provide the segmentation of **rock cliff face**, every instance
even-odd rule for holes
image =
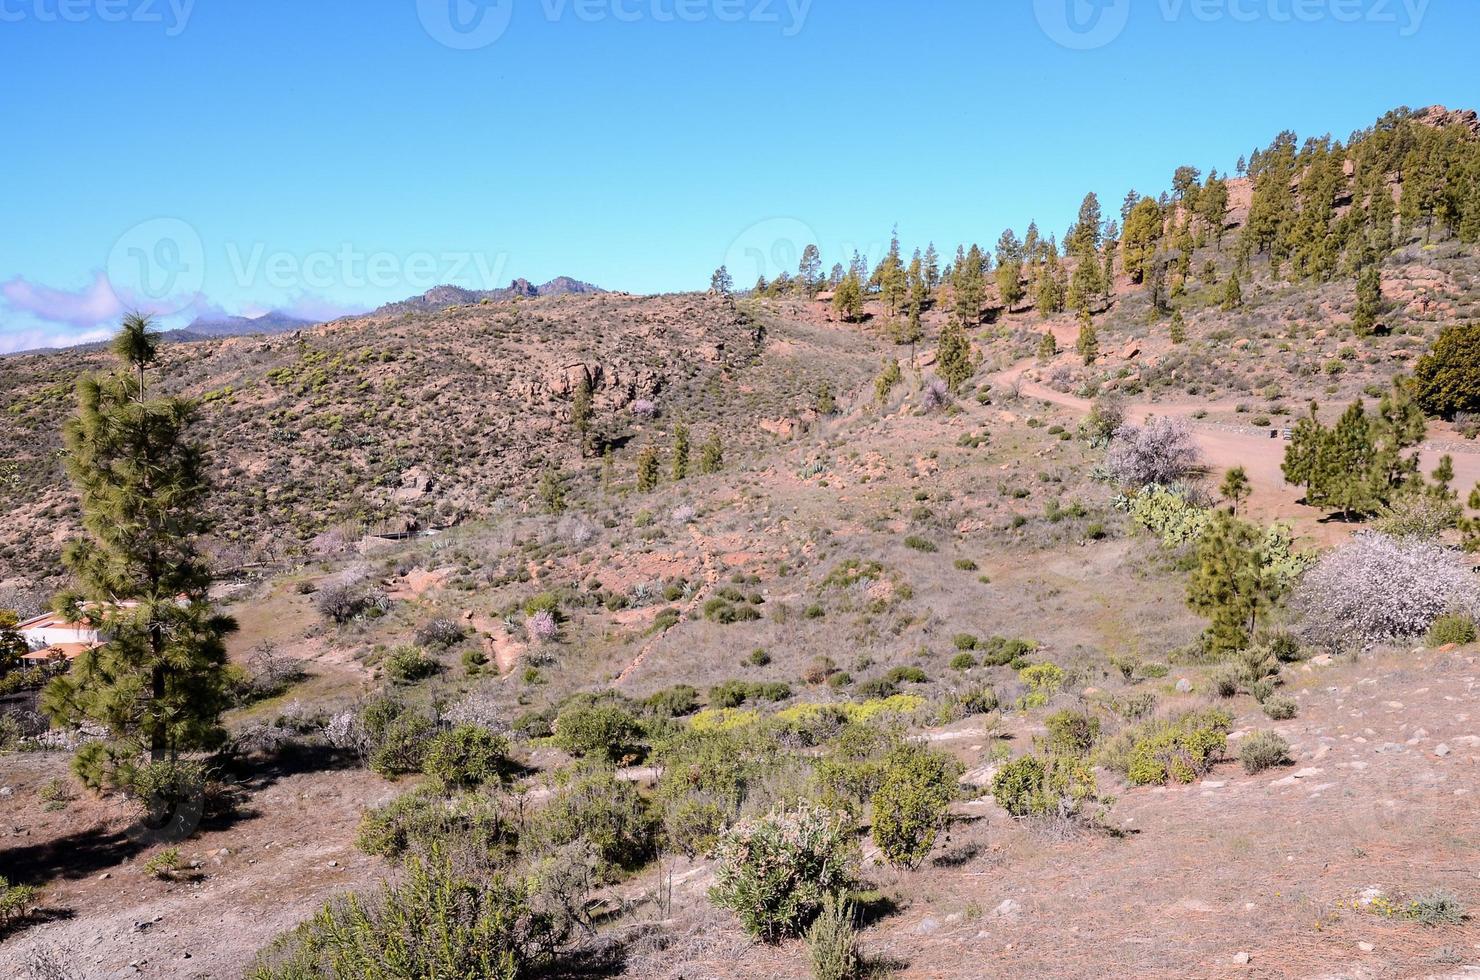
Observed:
[[[443,526],[522,502],[546,465],[574,467],[581,456],[569,427],[571,398],[583,374],[592,385],[592,437],[620,442],[638,421],[629,407],[639,399],[694,422],[724,403],[723,377],[750,362],[760,348],[762,331],[727,301],[698,295],[645,298],[593,293],[454,307],[434,313],[381,313],[339,321],[290,336],[244,337],[166,347],[160,384],[201,400],[199,433],[211,448],[217,492],[211,500],[219,546],[246,560],[290,551],[327,529],[406,522],[422,527]],[[58,457],[60,424],[72,407],[74,381],[85,373],[109,368],[107,353],[74,350],[0,359],[0,411],[16,423],[0,427],[0,493],[10,518],[0,529],[0,582],[53,570],[59,542],[76,528],[75,502]],[[755,422],[737,416],[724,424],[751,428]]]

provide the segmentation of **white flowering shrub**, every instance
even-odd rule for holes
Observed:
[[[950,389],[946,382],[938,377],[933,376],[926,380],[920,396],[920,402],[922,410],[928,413],[943,409],[951,403]]]
[[[552,612],[542,609],[527,618],[525,625],[526,632],[531,641],[542,644],[554,642],[558,638],[559,632],[559,624]]]
[[[1424,634],[1437,618],[1449,613],[1480,616],[1480,581],[1471,570],[1471,561],[1457,551],[1417,539],[1400,539],[1374,532],[1364,532],[1322,557],[1306,574],[1293,598],[1293,606],[1301,618],[1301,634],[1310,642],[1330,649],[1407,640]]]
[[[766,816],[742,822],[721,836],[714,849],[716,883],[709,893],[712,902],[735,913],[748,932],[769,942],[802,931],[822,908],[826,895],[838,895],[853,884],[858,852],[850,821],[844,814],[803,804],[794,811],[776,811]]]
[[[1112,438],[1107,456],[1106,467],[1116,482],[1126,486],[1141,487],[1152,484],[1170,485],[1176,483],[1201,464],[1201,456],[1192,436],[1190,425],[1184,419],[1152,418],[1143,426],[1127,424],[1119,427]]]

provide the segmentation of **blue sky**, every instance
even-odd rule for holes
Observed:
[[[1471,46],[1480,26],[1480,5],[1458,0],[860,0],[191,0],[0,0],[0,59],[6,138],[0,208],[0,351],[98,335],[128,306],[156,309],[174,326],[205,310],[251,313],[282,306],[313,315],[372,307],[449,280],[478,289],[565,274],[636,293],[700,288],[727,258],[739,282],[773,271],[815,238],[830,265],[855,247],[876,254],[897,222],[907,247],[933,238],[947,255],[963,240],[992,244],[1005,226],[1062,232],[1088,189],[1115,211],[1128,188],[1159,192],[1178,163],[1224,168],[1281,129],[1343,137],[1395,105],[1480,106]]]

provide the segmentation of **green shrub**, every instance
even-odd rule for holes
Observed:
[[[709,897],[716,906],[732,911],[750,934],[770,943],[796,934],[806,927],[818,913],[828,895],[838,896],[854,881],[857,858],[851,823],[846,815],[802,804],[796,810],[775,810],[766,816],[743,822],[721,835],[715,847],[715,882]]]
[[[1419,896],[1411,902],[1405,912],[1405,917],[1429,927],[1441,925],[1462,925],[1467,917],[1461,903],[1452,895],[1441,891]]]
[[[1024,708],[1040,707],[1047,704],[1052,697],[1062,689],[1066,676],[1063,669],[1052,663],[1040,663],[1023,667],[1019,671],[1019,679],[1028,687],[1029,693],[1022,699]]]
[[[1052,817],[1062,819],[1083,818],[1087,806],[1099,800],[1097,781],[1090,763],[1082,757],[1067,755],[1036,756],[1028,755],[1004,764],[993,777],[992,794],[996,802],[1013,817]]]
[[[949,806],[958,794],[957,783],[962,773],[961,764],[945,753],[914,746],[901,746],[890,753],[885,762],[881,784],[871,799],[872,817],[872,838],[887,861],[897,867],[916,868],[929,853],[949,819]]]
[[[886,679],[894,684],[905,683],[926,683],[929,679],[921,668],[915,666],[901,665],[893,668],[885,675]]]
[[[152,827],[161,827],[169,821],[176,830],[175,821],[183,820],[186,813],[199,812],[203,809],[208,776],[207,768],[200,762],[185,760],[165,761],[147,763],[121,770],[123,786],[131,796],[146,811],[146,820]]]
[[[440,665],[420,648],[413,646],[401,646],[386,655],[382,663],[386,676],[398,683],[413,683],[431,676],[439,670]]]
[[[40,897],[40,890],[32,886],[11,884],[4,876],[0,874],[0,938],[4,935],[13,925],[31,915]]]
[[[509,746],[508,740],[479,725],[468,723],[436,734],[427,744],[421,769],[442,790],[468,789],[500,778],[504,773]]]
[[[1226,712],[1211,710],[1190,712],[1170,721],[1154,721],[1132,731],[1129,749],[1124,758],[1124,771],[1129,782],[1135,785],[1151,785],[1171,782],[1190,783],[1209,770],[1221,756],[1226,747],[1231,718]],[[1114,768],[1115,761],[1106,763]]]
[[[1049,715],[1045,720],[1047,731],[1045,750],[1052,754],[1088,755],[1100,737],[1101,721],[1086,712],[1064,709]]]
[[[700,703],[698,690],[690,685],[678,685],[651,694],[644,702],[644,706],[653,717],[663,719],[684,717],[697,711]]]
[[[549,854],[566,845],[578,842],[589,844],[600,861],[602,876],[612,881],[617,869],[634,869],[642,866],[655,851],[657,839],[657,822],[634,784],[617,778],[614,770],[604,765],[587,765],[559,773],[555,792],[547,804],[536,813],[527,827],[522,845],[531,854]]]
[[[743,729],[683,730],[655,747],[654,762],[662,768],[654,796],[662,815],[667,847],[693,857],[709,850],[719,832],[735,818],[756,785],[775,771],[778,752],[776,741],[753,726]]]
[[[617,704],[609,702],[578,702],[563,708],[555,721],[553,738],[556,745],[574,757],[603,759],[614,763],[640,754],[643,731],[641,724],[629,711]]]
[[[708,703],[711,708],[735,708],[750,700],[781,701],[788,699],[793,695],[789,685],[781,682],[761,683],[732,680],[711,688],[708,694]]]
[[[949,664],[950,668],[954,670],[963,671],[969,670],[978,666],[978,662],[976,658],[972,653],[963,651],[952,658]]]
[[[823,907],[807,932],[807,944],[814,980],[856,980],[860,972],[861,964],[854,921],[855,913],[852,904],[829,894],[824,897]]]
[[[373,746],[369,760],[371,770],[387,778],[421,771],[427,746],[436,729],[435,724],[428,718],[415,711],[405,711],[397,715],[384,726],[378,738],[373,739]]]
[[[175,848],[166,848],[154,854],[143,864],[143,871],[152,877],[162,880],[171,879],[183,866],[183,860],[179,850]]]
[[[938,549],[936,544],[928,539],[915,535],[909,535],[904,540],[905,545],[913,550],[925,553],[935,553]]]
[[[352,896],[330,902],[316,916],[279,938],[259,954],[248,976],[253,980],[357,980],[384,977],[460,977],[516,980],[547,964],[564,937],[558,917],[534,912],[526,884],[499,875],[483,880],[458,872],[448,858],[411,858],[401,880],[383,885],[374,896]]]
[[[975,561],[969,558],[961,558],[954,561],[955,568],[962,571],[973,572],[977,571],[979,567]]]
[[[492,799],[478,794],[463,794],[449,799],[427,789],[419,789],[396,798],[381,806],[369,809],[362,817],[357,831],[356,846],[365,853],[397,860],[413,850],[430,852],[439,848],[449,849],[466,847],[484,856],[511,852],[514,839],[513,827]]]
[[[1298,714],[1298,703],[1291,697],[1284,695],[1272,695],[1264,700],[1262,706],[1265,713],[1270,719],[1278,721],[1293,719]]]
[[[1246,736],[1239,745],[1239,759],[1246,773],[1252,775],[1274,767],[1287,764],[1291,761],[1289,744],[1285,739],[1276,733],[1268,731],[1257,731]]]
[[[1475,642],[1477,638],[1476,624],[1470,617],[1462,615],[1444,615],[1435,620],[1427,633],[1426,646],[1437,647],[1449,645],[1465,645]]]
[[[981,655],[981,663],[986,666],[1005,666],[1036,651],[1037,645],[1029,641],[1013,638],[995,636],[982,643],[976,644],[975,648]]]

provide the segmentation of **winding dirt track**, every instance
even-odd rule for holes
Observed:
[[[1271,429],[1246,428],[1203,422],[1191,418],[1198,412],[1233,412],[1235,402],[1129,402],[1125,418],[1135,420],[1150,416],[1185,418],[1192,422],[1194,437],[1210,470],[1220,473],[1235,466],[1244,466],[1256,494],[1252,502],[1257,509],[1277,517],[1307,516],[1314,512],[1293,502],[1299,494],[1285,484],[1281,468],[1287,441],[1271,436]],[[1445,454],[1452,457],[1455,475],[1452,485],[1465,498],[1470,489],[1480,484],[1480,448],[1427,443],[1420,449],[1423,472],[1431,473]],[[1058,391],[1024,377],[1026,370],[1037,362],[1029,358],[992,377],[993,387],[1016,385],[1022,397],[1049,402],[1082,414],[1090,412],[1091,401]]]

